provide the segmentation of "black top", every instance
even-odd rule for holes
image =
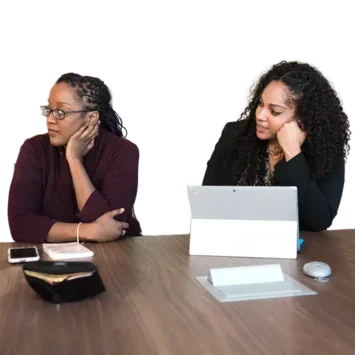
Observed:
[[[299,221],[301,230],[320,231],[330,227],[335,216],[336,216],[342,195],[344,183],[345,164],[343,158],[337,159],[332,166],[332,171],[319,182],[312,178],[311,179],[307,163],[307,155],[302,146],[302,152],[287,162],[283,159],[275,165],[274,177],[278,185],[283,186],[296,186],[298,190]],[[224,156],[229,153],[230,143],[239,123],[229,122],[226,125],[210,159],[207,164],[207,169],[203,181],[203,185],[232,186],[236,184],[233,178],[233,172],[224,168]]]

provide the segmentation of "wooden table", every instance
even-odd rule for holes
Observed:
[[[107,291],[99,296],[79,303],[63,304],[59,309],[54,305],[41,300],[26,283],[21,266],[10,266],[7,260],[8,243],[0,245],[1,254],[0,263],[0,354],[34,354],[38,355],[63,354],[127,354],[132,355],[147,354],[192,355],[247,354],[355,354],[355,231],[335,231],[315,234],[301,233],[306,242],[297,260],[248,259],[220,257],[189,257],[188,252],[189,236],[166,236],[134,238],[108,244],[89,245],[95,252],[94,262],[98,267]],[[209,268],[244,265],[263,264],[278,261],[285,272],[318,292],[318,295],[231,303],[219,303],[195,280],[195,276],[207,275]],[[319,260],[329,263],[333,269],[333,275],[329,283],[319,283],[301,274],[303,264],[312,260]]]

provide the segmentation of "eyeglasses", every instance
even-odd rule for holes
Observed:
[[[73,113],[90,112],[91,110],[70,111],[65,111],[58,109],[52,109],[46,106],[42,106],[40,107],[41,111],[41,114],[46,117],[47,117],[52,113],[54,118],[55,118],[59,120],[63,120],[67,114]]]

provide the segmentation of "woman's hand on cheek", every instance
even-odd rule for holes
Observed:
[[[93,148],[95,139],[98,135],[98,128],[99,124],[98,122],[92,125],[85,125],[81,127],[78,131],[71,136],[66,147],[66,156],[67,160],[79,160],[81,161],[83,157],[87,154],[89,150]]]
[[[307,136],[306,132],[302,131],[297,120],[292,121],[284,124],[277,133],[277,139],[284,153],[286,161],[290,160],[301,152],[301,148]]]

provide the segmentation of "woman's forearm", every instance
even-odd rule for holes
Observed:
[[[68,161],[75,190],[76,198],[79,211],[81,211],[90,196],[95,190],[95,189],[89,177],[81,160],[77,159],[70,159]]]
[[[77,240],[77,233],[78,223],[70,223],[58,222],[53,225],[48,234],[47,238],[47,242],[55,243],[56,242],[71,242]],[[92,236],[91,230],[92,230],[92,223],[85,223],[80,225],[79,232],[79,240],[90,240],[90,236]]]

